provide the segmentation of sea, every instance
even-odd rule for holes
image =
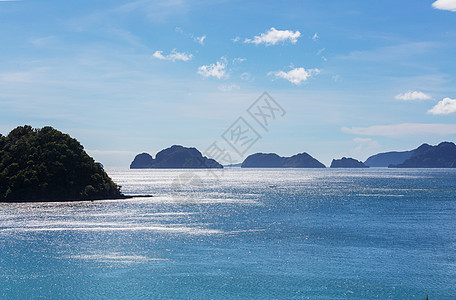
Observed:
[[[456,169],[253,169],[228,168],[221,170],[148,170],[106,169],[109,174],[126,195],[154,195],[129,199],[81,202],[0,204],[0,299],[427,299],[456,299]]]

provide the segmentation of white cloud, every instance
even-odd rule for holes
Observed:
[[[240,37],[238,36],[234,37],[236,38],[230,39],[235,43],[240,41]]]
[[[295,68],[287,72],[281,71],[273,72],[269,72],[268,75],[273,75],[279,78],[282,78],[287,80],[296,85],[300,85],[303,81],[307,81],[312,75],[320,73],[320,69],[307,69],[307,70],[301,67],[299,68]]]
[[[439,102],[432,109],[428,110],[429,115],[430,114],[439,115],[446,115],[456,113],[456,99],[446,98],[445,98]]]
[[[323,53],[326,49],[327,48],[321,48],[323,49],[319,49],[316,54],[318,56]]]
[[[312,38],[312,40],[316,41],[317,40],[319,39],[318,33],[315,33]]]
[[[181,53],[177,52],[174,48],[174,50],[172,50],[170,54],[166,55],[162,55],[163,51],[157,51],[153,54],[153,58],[154,57],[161,60],[167,60],[175,62],[176,60],[187,61],[191,59],[192,58],[192,54]]]
[[[298,31],[295,32],[287,30],[276,30],[273,26],[270,30],[265,33],[263,33],[259,36],[256,36],[252,39],[245,39],[243,43],[252,43],[257,45],[263,43],[267,45],[274,45],[280,42],[284,42],[288,40],[294,45],[297,41],[297,40],[302,34]]]
[[[233,63],[241,63],[247,60],[246,58],[242,58],[238,57],[239,58],[234,58],[233,61]]]
[[[436,0],[432,5],[434,8],[442,10],[446,10],[456,12],[456,0]]]
[[[235,90],[239,90],[240,88],[241,87],[235,84],[230,84],[232,85],[222,85],[218,87],[219,90],[223,92],[227,92]]]
[[[222,57],[221,60],[216,62],[216,64],[204,65],[199,67],[197,73],[203,76],[204,77],[215,77],[219,79],[220,79],[225,76],[226,72],[226,66],[227,62],[226,58]]]
[[[204,35],[200,37],[195,37],[194,40],[202,45],[204,45],[204,40],[206,39],[206,35]]]
[[[247,81],[254,81],[254,79],[253,75],[247,72],[245,72],[241,74],[240,77],[242,80]]]
[[[448,135],[452,135],[456,134],[456,124],[432,124],[410,123],[404,123],[402,124],[385,125],[381,125],[366,127],[350,127],[352,128],[344,127],[341,129],[343,132],[360,135],[380,136],[396,138],[405,137],[412,135],[417,135],[428,134],[444,136]]]
[[[429,95],[419,91],[411,91],[405,93],[399,94],[395,96],[395,99],[400,100],[408,101],[417,100],[429,100],[433,98]]]
[[[184,36],[184,37],[192,39],[193,41],[198,43],[202,45],[204,45],[204,42],[207,36],[205,35],[199,36],[195,36],[195,35],[190,33],[186,33],[181,27],[176,27],[175,29],[175,33],[176,32]]]

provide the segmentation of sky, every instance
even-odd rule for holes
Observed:
[[[10,1],[0,0],[0,133],[4,135],[17,126],[26,124],[38,128],[50,126],[69,134],[80,141],[91,156],[108,167],[128,167],[136,154],[146,152],[154,155],[161,150],[175,144],[197,148],[207,156],[219,158],[218,153],[228,153],[232,162],[241,162],[247,155],[259,152],[274,152],[285,157],[305,151],[328,166],[333,158],[345,156],[363,160],[379,152],[414,149],[423,143],[436,144],[443,141],[456,141],[456,0],[348,1],[224,1],[148,0]],[[255,134],[254,139],[246,139],[241,152],[232,134],[234,129]],[[261,106],[264,91],[269,95],[269,106]],[[251,112],[262,107],[263,116]],[[262,127],[260,117],[269,122]],[[221,151],[207,151],[216,148]]]

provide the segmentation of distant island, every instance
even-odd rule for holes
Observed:
[[[146,169],[151,168],[172,169],[194,169],[217,168],[223,168],[223,166],[215,160],[202,156],[201,152],[194,148],[189,148],[178,145],[174,145],[169,148],[163,150],[157,153],[155,160],[150,154],[146,153],[138,154],[130,165],[130,169]]]
[[[308,154],[306,153],[302,153],[289,157],[282,157],[274,153],[257,153],[249,156],[245,159],[241,166],[243,168],[326,168],[323,164]]]
[[[436,146],[432,146],[427,144],[422,145],[413,151],[413,153],[410,158],[401,163],[397,164],[392,164],[388,167],[393,168],[456,168],[456,145],[451,142],[443,142]]]
[[[95,200],[104,199],[118,199],[129,198],[120,192],[120,187],[111,180],[100,164],[95,162],[84,150],[82,145],[75,139],[51,127],[45,127],[41,129],[34,129],[29,125],[14,128],[7,136],[0,135],[0,202],[61,201]]]
[[[369,166],[367,166],[363,163],[360,161],[350,158],[342,157],[344,158],[338,159],[333,159],[330,168],[369,168]]]
[[[364,163],[366,166],[373,167],[388,167],[391,165],[395,165],[403,163],[405,161],[410,158],[415,150],[409,150],[411,151],[406,151],[398,152],[396,151],[376,154],[369,157]]]

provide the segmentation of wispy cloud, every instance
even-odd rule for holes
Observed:
[[[51,69],[48,67],[39,67],[41,68],[37,68],[26,71],[0,73],[0,81],[8,82],[11,83],[15,82],[16,83],[21,83],[38,82],[42,81],[45,73]]]
[[[420,91],[408,91],[410,92],[402,93],[401,93],[395,96],[395,99],[400,100],[406,101],[421,100],[429,100],[433,98],[431,96]]]
[[[295,68],[287,72],[282,71],[270,72],[269,71],[268,75],[273,75],[278,78],[282,78],[287,80],[296,85],[300,85],[303,81],[306,81],[314,75],[320,73],[320,69],[307,69],[307,70],[301,67],[297,68]]]
[[[247,60],[248,59],[244,58],[238,57],[239,58],[234,58],[233,61],[233,63],[241,63]]]
[[[215,77],[219,79],[220,79],[225,76],[226,72],[226,68],[227,62],[226,58],[222,57],[221,59],[214,64],[200,66],[197,73],[203,76],[204,77]]]
[[[139,11],[147,16],[151,21],[160,22],[177,15],[182,14],[186,14],[192,7],[188,1],[180,0],[157,0],[153,1],[147,0],[139,0],[135,1],[128,2],[118,7],[115,11],[121,13],[130,13],[134,11]]]
[[[32,39],[30,41],[31,44],[36,47],[39,48],[43,47],[47,45],[54,40],[55,40],[55,37],[53,36],[47,36],[45,37],[44,37]],[[3,0],[0,0],[1,1]]]
[[[456,0],[436,0],[432,5],[434,8],[442,10],[446,10],[456,12]]]
[[[253,75],[247,72],[245,72],[241,74],[240,77],[242,80],[247,81],[254,81],[254,79],[255,79]]]
[[[237,37],[230,39],[235,43],[239,42],[241,38],[239,36],[235,36]]]
[[[265,33],[260,34],[260,36],[254,36],[253,39],[245,39],[243,43],[252,43],[257,45],[260,44],[264,44],[268,46],[271,45],[276,45],[277,43],[284,42],[288,40],[294,45],[302,34],[298,31],[293,32],[289,30],[278,30],[273,27]]]
[[[174,50],[172,50],[170,54],[166,55],[162,55],[163,51],[156,51],[153,55],[153,57],[162,60],[167,60],[175,62],[176,60],[187,61],[191,59],[192,58],[192,54],[189,54],[177,52],[174,48]]]
[[[135,151],[131,151],[117,150],[100,150],[92,149],[94,150],[87,149],[86,150],[89,154],[93,156],[98,155],[120,155],[118,154],[124,155],[128,155],[132,156],[137,154],[139,152]]]
[[[312,36],[312,40],[315,41],[316,41],[320,38],[319,37],[318,33],[316,33]]]
[[[198,42],[199,44],[204,45],[204,42],[206,38],[206,35],[204,35],[200,37],[194,37],[194,41]]]
[[[352,128],[344,127],[341,129],[343,132],[360,135],[369,136],[380,136],[396,138],[406,137],[412,135],[419,135],[428,134],[444,136],[448,135],[452,135],[456,134],[456,124],[438,124],[440,123],[433,124],[411,123],[404,123],[400,124],[386,125],[381,125],[366,127],[350,127]]]
[[[409,59],[412,57],[420,55],[427,54],[431,51],[441,46],[442,44],[435,42],[415,42],[411,43],[406,43],[383,47],[365,51],[352,51],[349,55],[343,56],[339,56],[338,58],[346,60],[364,61],[375,62],[382,62],[401,61]]]
[[[429,115],[430,114],[437,115],[446,115],[456,113],[456,99],[446,98],[445,98],[439,102],[432,109],[428,110]]]
[[[229,92],[235,90],[239,90],[240,88],[241,87],[235,84],[230,84],[232,85],[222,85],[218,87],[219,90],[223,92]]]
[[[378,153],[381,149],[382,148],[380,144],[376,141],[370,138],[362,138],[358,137],[353,139],[354,144],[355,142],[355,147],[351,149],[350,150],[350,154],[355,156],[356,157],[368,155],[372,153]]]

